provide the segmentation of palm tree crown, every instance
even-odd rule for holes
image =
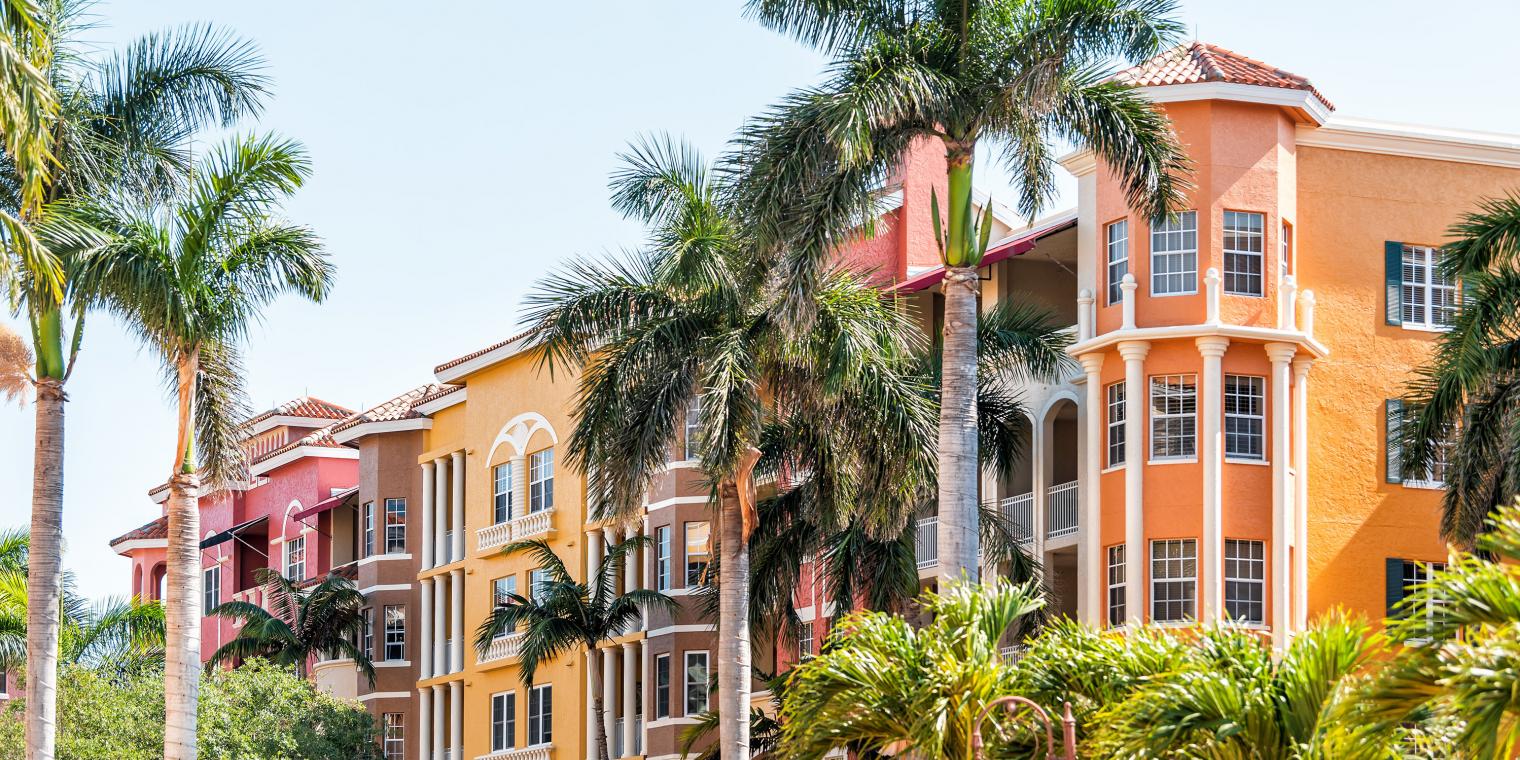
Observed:
[[[265,606],[239,601],[226,602],[206,613],[231,619],[241,624],[236,636],[214,652],[209,661],[213,663],[235,663],[257,657],[294,669],[304,675],[308,661],[315,657],[343,657],[351,660],[373,685],[375,674],[370,654],[355,643],[365,634],[363,612],[366,600],[349,579],[331,573],[319,583],[308,589],[268,568],[259,568],[255,575],[264,592]]]

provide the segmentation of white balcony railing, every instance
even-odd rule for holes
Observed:
[[[1032,541],[1034,533],[1034,493],[1026,493],[1004,499],[999,506],[1004,517],[1012,524],[1017,540],[1021,543],[1026,543]]]
[[[508,522],[503,522],[478,529],[477,534],[477,549],[482,551],[509,543],[512,539],[512,524]]]
[[[1079,499],[1078,484],[1075,480],[1054,486],[1047,490],[1046,507],[1046,521],[1047,537],[1054,538],[1074,534],[1078,528]]]
[[[625,718],[618,717],[615,722],[615,732],[612,738],[612,758],[618,758],[642,755],[642,730],[643,720],[641,715],[635,719],[632,751],[626,751],[624,738]]]
[[[494,639],[483,654],[479,657],[479,662],[485,663],[516,658],[520,655],[521,649],[525,634],[521,632],[517,632]]]
[[[1001,648],[1000,653],[1002,658],[1006,663],[1011,664],[1017,663],[1025,653],[1027,647],[1020,645],[1009,645]]]
[[[549,534],[553,529],[554,508],[550,508],[541,511],[528,514],[515,518],[511,522],[511,541],[518,541]]]
[[[495,751],[478,757],[477,760],[549,760],[553,748],[553,744],[544,744],[530,747]]]
[[[926,517],[919,520],[915,539],[915,554],[917,558],[917,567],[921,569],[938,566],[937,541],[937,533],[938,521],[937,517]]]

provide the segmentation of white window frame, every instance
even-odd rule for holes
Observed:
[[[1292,235],[1293,227],[1292,223],[1283,219],[1280,224],[1279,259],[1279,279],[1291,274]]]
[[[1120,627],[1126,624],[1128,618],[1127,603],[1127,578],[1126,548],[1124,544],[1117,544],[1107,547],[1107,618],[1109,627]]]
[[[1123,299],[1122,280],[1129,273],[1128,236],[1128,218],[1117,220],[1105,225],[1105,242],[1106,264],[1105,268],[1107,305],[1115,305],[1121,303]]]
[[[711,561],[711,521],[688,521],[683,524],[683,537],[685,568],[685,588],[698,588],[704,586],[703,578]],[[704,540],[693,544],[692,533],[694,526],[702,526]],[[700,558],[699,567],[694,567],[693,556]]]
[[[494,693],[491,697],[490,739],[492,752],[499,752],[515,748],[516,691]]]
[[[375,611],[373,607],[366,607],[361,610],[361,628],[359,646],[360,651],[367,657],[374,659],[375,629]]]
[[[1252,461],[1266,461],[1265,437],[1266,378],[1260,376],[1226,374],[1223,378],[1224,453],[1227,460]],[[1255,441],[1254,452],[1250,444]]]
[[[362,556],[367,557],[374,555],[376,542],[376,513],[374,501],[364,502],[361,511],[362,533]]]
[[[493,516],[494,524],[501,524],[509,521],[513,515],[513,480],[512,464],[508,462],[496,465],[493,469]]]
[[[1106,391],[1107,440],[1107,467],[1111,468],[1125,465],[1127,427],[1126,386],[1124,380],[1107,385]]]
[[[219,564],[203,569],[203,604],[202,615],[205,615],[220,604],[221,593],[221,567]]]
[[[528,747],[540,747],[552,744],[553,697],[552,684],[542,684],[528,688]]]
[[[671,590],[672,576],[672,540],[673,526],[659,526],[656,530],[656,554],[655,559],[656,589],[661,592]]]
[[[1195,539],[1160,539],[1151,541],[1151,616],[1154,623],[1191,623],[1197,619],[1197,544]],[[1162,556],[1157,556],[1158,550],[1162,551]]]
[[[1264,541],[1244,539],[1226,539],[1224,549],[1224,603],[1226,616],[1236,621],[1250,625],[1265,625],[1265,580],[1266,574],[1265,545]]]
[[[305,580],[306,562],[306,542],[304,534],[287,539],[283,544],[285,577],[294,582],[299,582]],[[299,560],[292,559],[299,554]]]
[[[1402,560],[1400,602],[1413,593],[1415,585],[1425,583],[1430,580],[1432,573],[1445,571],[1448,563],[1442,562],[1426,562],[1415,560]],[[1424,608],[1424,617],[1427,623],[1433,623],[1437,612],[1438,602],[1434,600]]]
[[[682,454],[685,461],[694,461],[700,458],[697,441],[700,437],[700,418],[702,403],[700,395],[693,399],[685,411],[683,423],[683,435],[682,440],[683,450]]]
[[[673,682],[672,657],[670,653],[663,653],[656,656],[653,665],[654,690],[655,700],[655,719],[661,719],[672,717],[672,692]],[[664,666],[663,674],[665,682],[661,683],[661,667],[662,661]]]
[[[710,655],[707,650],[688,650],[683,653],[683,714],[688,717],[694,717],[710,709],[710,690],[711,684]],[[700,680],[694,681],[692,675],[694,660],[700,660]],[[700,700],[700,709],[693,710],[694,698]]]
[[[382,613],[384,628],[382,646],[382,662],[406,661],[406,605],[384,605]]]
[[[1197,391],[1196,374],[1185,373],[1152,376],[1149,380],[1150,438],[1150,462],[1178,461],[1197,461]],[[1177,442],[1175,449],[1169,444],[1173,441]],[[1158,412],[1158,403],[1162,408]]]
[[[384,527],[385,554],[404,554],[406,550],[406,534],[407,504],[405,498],[385,498],[384,503],[385,522]],[[397,521],[392,520],[393,515],[400,515]]]
[[[1150,239],[1151,292],[1153,296],[1191,295],[1198,293],[1197,272],[1197,211],[1180,211],[1169,218],[1152,221]]]
[[[814,641],[814,627],[812,621],[801,622],[799,626],[798,645],[798,660],[806,660],[814,655],[813,649]]]
[[[1444,332],[1451,329],[1455,321],[1460,295],[1457,283],[1441,281],[1439,268],[1445,253],[1437,247],[1404,244],[1402,248],[1400,276],[1401,326],[1408,329]],[[1443,305],[1435,306],[1436,298],[1442,299]],[[1439,316],[1442,312],[1448,315],[1444,321]],[[1419,295],[1419,303],[1415,303],[1415,295]]]
[[[491,610],[506,606],[508,596],[517,594],[517,575],[509,575],[493,579],[491,586]],[[515,632],[515,630],[503,630],[494,637],[498,639],[504,638]]]
[[[387,712],[382,714],[382,748],[384,760],[404,760],[405,754],[405,714],[400,712]]]
[[[554,482],[554,449],[551,447],[531,454],[529,458],[529,514],[541,512],[553,508],[554,504],[553,486]]]
[[[538,603],[542,601],[542,587],[548,584],[550,580],[548,570],[541,568],[530,570],[529,579],[529,597],[534,603]]]
[[[1224,294],[1254,297],[1265,297],[1265,233],[1266,215],[1259,212],[1225,210],[1223,214],[1222,225],[1223,290]]]

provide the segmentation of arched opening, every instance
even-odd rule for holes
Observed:
[[[1062,398],[1048,408],[1041,422],[1041,481],[1043,488],[1041,524],[1043,532],[1041,561],[1044,567],[1047,587],[1051,590],[1051,612],[1076,618],[1079,592],[1077,535],[1079,526],[1080,500],[1078,485],[1079,461],[1078,429],[1078,406],[1070,398]]]
[[[152,568],[150,575],[150,581],[148,592],[150,595],[150,601],[162,601],[165,596],[166,571],[167,569],[165,563],[159,563]]]

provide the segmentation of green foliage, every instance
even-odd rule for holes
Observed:
[[[224,603],[206,613],[234,620],[240,624],[237,635],[213,653],[209,661],[214,664],[232,663],[257,657],[304,672],[308,659],[340,656],[351,660],[373,685],[375,674],[369,655],[355,644],[363,630],[365,598],[348,579],[332,573],[312,588],[304,588],[269,568],[261,568],[254,574],[264,591],[265,606],[238,601]]]
[[[372,760],[378,757],[375,742],[377,729],[371,716],[358,704],[328,697],[289,670],[256,661],[234,671],[213,671],[202,682],[198,718],[201,757],[223,760]],[[60,670],[58,709],[58,760],[154,760],[163,754],[164,696],[160,671],[113,678],[84,667],[66,666]],[[23,757],[22,705],[17,700],[0,717],[0,757]]]

